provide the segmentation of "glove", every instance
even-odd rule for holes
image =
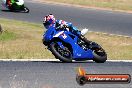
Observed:
[[[63,28],[63,24],[61,24],[60,26],[61,30]]]
[[[62,24],[61,23],[60,28],[68,28],[68,26],[64,24]]]

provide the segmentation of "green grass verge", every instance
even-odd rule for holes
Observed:
[[[4,41],[17,39],[16,38],[16,34],[12,32],[5,30],[7,31],[2,31],[4,32],[0,34],[0,41]]]
[[[42,41],[42,36],[44,31],[43,26],[41,24],[37,24],[25,22],[12,20],[4,19],[0,18],[1,25],[4,31],[5,32],[0,35],[0,36],[3,39],[2,35],[7,36],[8,32],[10,35],[10,33],[12,34],[13,32],[13,36],[9,36],[13,38],[8,39],[8,38],[4,39],[4,41],[2,40],[0,40],[0,58],[5,59],[10,59],[8,58],[13,59],[11,58],[16,59],[25,59],[29,58],[27,59],[40,58],[54,58],[50,52],[46,49],[45,49],[46,47],[42,44],[41,39]]]
[[[36,58],[40,59],[53,58],[55,57],[51,54],[51,52],[46,49],[44,48],[46,48],[42,43],[42,36],[44,31],[43,26],[44,25],[38,24],[25,22],[12,20],[5,19],[1,19],[0,17],[0,21],[3,29],[4,29],[5,33],[1,34],[0,37],[2,40],[0,38],[0,58],[7,59],[11,58],[14,59],[32,59]],[[90,32],[86,35],[86,39],[87,38],[98,43],[103,46],[103,47],[106,51],[108,55],[108,58],[116,60],[120,59],[125,60],[132,60],[132,38],[128,37],[119,36],[106,34],[91,32]],[[9,37],[2,38],[3,35]]]
[[[66,3],[74,5],[80,5],[84,6],[93,7],[106,8],[114,10],[119,10],[132,11],[132,0],[44,0],[45,3],[45,1],[49,2],[53,2]],[[39,0],[37,1],[42,1],[43,3],[43,0]]]

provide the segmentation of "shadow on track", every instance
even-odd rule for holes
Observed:
[[[27,13],[22,11],[17,11],[5,10],[0,10],[3,12],[15,13]]]
[[[41,62],[54,63],[64,63],[65,64],[67,62],[55,61],[31,61],[34,62]],[[74,61],[72,62],[68,62],[71,63],[96,63],[92,61]]]
[[[9,10],[0,10],[3,12],[12,12]]]

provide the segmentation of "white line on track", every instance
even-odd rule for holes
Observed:
[[[0,61],[26,61],[24,62],[31,61],[47,61],[45,62],[50,61],[60,61],[57,59],[0,59]],[[108,60],[106,61],[115,62],[132,62],[132,60]],[[91,61],[90,59],[89,61]]]

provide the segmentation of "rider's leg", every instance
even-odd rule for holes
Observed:
[[[78,36],[79,37],[87,43],[88,43],[88,44],[92,42],[90,41],[86,38],[84,36],[88,31],[88,29],[84,29],[80,31],[78,30],[76,29],[78,28],[73,27],[72,28],[74,31],[74,33],[75,31]]]
[[[81,31],[81,35],[85,35],[88,31],[88,29],[84,28],[86,29],[82,29]]]
[[[87,43],[88,44],[90,44],[92,42],[90,41],[82,35],[81,34],[81,39]]]
[[[74,34],[78,36],[82,35],[81,34],[81,33],[77,28],[73,26],[69,26],[69,30]]]

